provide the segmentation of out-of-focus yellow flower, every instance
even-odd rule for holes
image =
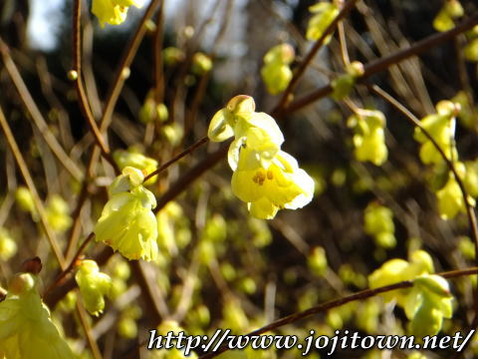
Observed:
[[[117,25],[122,24],[125,20],[127,16],[128,8],[133,5],[137,7],[141,7],[141,2],[134,0],[92,0],[92,12],[98,19],[101,26],[104,27],[106,23],[113,25]]]
[[[10,282],[7,296],[5,300],[0,302],[0,358],[23,358],[27,359],[42,358],[57,358],[62,359],[75,357],[65,340],[61,336],[59,331],[51,320],[49,310],[43,303],[35,287],[36,281],[36,277],[31,274],[26,273],[22,274],[17,274]]]
[[[106,274],[99,271],[99,268],[96,262],[92,260],[83,260],[78,267],[78,270],[75,276],[75,279],[78,285],[86,308],[89,313],[96,316],[103,312],[105,305],[104,295],[108,294],[112,286],[112,279]]]
[[[21,186],[19,187],[18,187],[15,193],[15,199],[18,205],[22,211],[29,212],[35,220],[38,216],[36,212],[34,201],[31,193],[28,188],[24,187],[25,186]]]
[[[63,232],[67,230],[71,226],[73,221],[70,215],[70,209],[67,203],[61,196],[57,194],[53,194],[50,198],[45,209],[47,221],[50,227],[54,230],[59,232]]]
[[[457,149],[454,145],[455,127],[456,121],[455,116],[460,112],[460,104],[454,103],[450,101],[444,100],[436,104],[437,113],[428,115],[420,120],[423,128],[436,142],[449,160],[456,160],[458,157]],[[436,164],[444,162],[443,158],[440,153],[430,140],[426,136],[419,127],[415,127],[414,138],[422,144],[420,150],[420,158],[424,164]]]
[[[146,156],[132,149],[125,150],[119,149],[114,151],[113,156],[114,161],[115,161],[121,170],[128,166],[136,168],[142,171],[145,176],[157,169],[158,165],[158,161],[152,158]],[[144,184],[148,185],[152,184],[156,181],[157,177],[154,177],[150,179]]]
[[[141,185],[144,178],[140,170],[127,166],[112,184],[109,189],[110,200],[106,204],[96,225],[94,231],[97,241],[101,241],[112,247],[114,250],[118,250],[122,255],[131,260],[143,259],[148,261],[157,259],[158,254],[157,233],[157,220],[151,209],[156,208],[156,200],[153,194]]]
[[[378,166],[382,165],[388,159],[388,148],[386,147],[384,129],[386,125],[386,120],[384,114],[377,110],[358,109],[357,113],[351,116],[347,122],[348,126],[353,127],[355,132],[353,139],[355,157],[360,161],[369,161]]]
[[[6,261],[8,260],[16,254],[17,250],[17,245],[15,241],[12,237],[10,233],[6,228],[2,227],[0,227],[0,260]]]
[[[434,271],[433,261],[428,253],[422,250],[417,250],[410,255],[408,263],[406,260],[396,258],[386,262],[378,269],[368,276],[370,288],[377,288],[403,281],[411,280],[421,275],[430,274]],[[385,293],[382,296],[388,301],[395,299],[400,306],[404,306],[409,289],[405,289],[403,290],[397,290]]]
[[[258,152],[252,149],[248,146],[240,149],[239,164],[232,177],[232,190],[235,195],[243,201],[247,202],[250,213],[255,217],[263,219],[272,219],[280,209],[297,209],[303,207],[312,200],[314,189],[314,181],[304,170],[299,168],[296,160],[289,154],[280,150],[270,162],[262,162]]]
[[[207,73],[212,70],[213,64],[212,59],[207,55],[201,52],[198,52],[193,55],[192,62],[192,72],[197,75],[201,76]]]
[[[457,182],[452,173],[450,173],[449,178],[447,182],[444,187],[436,192],[438,208],[440,215],[443,219],[452,219],[460,212],[466,213],[466,209],[464,201],[462,192]],[[475,199],[468,195],[468,200],[471,205],[475,206]]]
[[[337,16],[339,14],[340,10],[335,1],[333,3],[327,2],[320,2],[310,7],[309,10],[310,12],[314,13],[308,23],[306,38],[313,41],[318,40],[323,34],[327,28]],[[326,38],[324,43],[328,43],[331,38],[331,34]]]
[[[264,65],[261,70],[262,78],[267,88],[268,92],[274,95],[279,93],[286,89],[293,75],[289,65],[294,59],[295,55],[293,47],[290,44],[284,43],[275,46],[267,52],[263,59],[264,61]]]

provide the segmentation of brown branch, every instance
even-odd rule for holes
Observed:
[[[388,67],[398,63],[412,56],[422,53],[435,46],[443,43],[474,27],[478,23],[477,14],[475,14],[451,30],[440,33],[436,33],[420,41],[405,49],[403,49],[389,56],[375,60],[365,65],[365,74],[356,81],[361,83],[371,76],[388,68]],[[330,94],[333,90],[330,83],[323,87],[313,91],[297,100],[290,103],[287,107],[281,108],[277,106],[272,113],[273,116],[282,116],[298,110]]]
[[[276,329],[282,326],[289,324],[343,305],[358,300],[364,300],[373,296],[394,290],[408,288],[413,286],[413,281],[404,281],[398,283],[373,289],[368,289],[337,299],[326,302],[301,312],[295,313],[277,320],[265,326],[247,334],[244,336],[250,336],[259,335]],[[456,270],[437,274],[445,278],[452,278],[478,274],[478,267],[460,270]],[[216,351],[200,356],[200,358],[213,358],[229,350],[227,345],[223,345]]]
[[[153,0],[150,4],[138,26],[134,35],[128,44],[116,72],[116,76],[114,81],[110,88],[100,122],[100,129],[103,134],[106,131],[111,121],[111,116],[125,80],[124,76],[122,76],[124,68],[128,68],[131,64],[146,31],[146,27],[145,23],[151,18],[161,0]],[[82,184],[82,188],[73,214],[75,214],[73,227],[69,237],[67,249],[67,256],[70,254],[77,244],[79,233],[79,228],[81,210],[87,198],[87,189],[91,180],[95,175],[95,169],[100,153],[99,148],[95,145],[88,161],[86,175]],[[117,173],[121,172],[116,167]]]

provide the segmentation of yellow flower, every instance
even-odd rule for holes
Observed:
[[[240,95],[231,99],[225,108],[218,111],[212,119],[209,127],[208,134],[211,141],[223,141],[235,135],[235,139],[231,144],[228,153],[228,161],[231,168],[235,171],[239,160],[239,156],[240,148],[244,145],[251,149],[256,151],[261,161],[271,161],[280,148],[284,140],[283,135],[275,120],[267,114],[262,112],[255,112],[255,103],[251,97],[244,95]]]
[[[112,286],[112,280],[108,275],[99,271],[99,268],[96,262],[92,260],[82,260],[78,268],[78,271],[75,276],[75,279],[78,285],[86,308],[89,313],[96,316],[103,312],[105,305],[104,295],[108,294]]]
[[[139,170],[128,166],[122,171],[123,173],[112,184],[109,189],[110,200],[106,204],[98,221],[94,229],[97,241],[101,241],[112,247],[114,250],[118,250],[122,255],[131,260],[143,259],[148,261],[157,259],[158,251],[157,238],[158,234],[156,217],[151,210],[156,207],[156,200],[153,194],[142,186],[143,178],[143,173]]]
[[[135,5],[137,7],[141,6],[140,2],[135,0],[93,0],[92,5],[92,12],[98,19],[102,28],[107,23],[113,25],[118,25],[124,22],[127,15],[128,9],[131,5]]]
[[[46,209],[46,213],[47,221],[51,228],[56,231],[60,232],[64,232],[71,226],[73,221],[70,215],[70,209],[68,204],[61,196],[57,194],[53,194],[49,200]]]
[[[255,217],[263,219],[272,219],[280,209],[295,209],[303,207],[312,200],[314,189],[314,181],[304,170],[299,168],[296,160],[290,155],[280,150],[270,162],[262,162],[258,152],[251,149],[248,145],[244,148],[240,148],[240,153],[238,166],[232,177],[232,190],[235,195],[243,201],[247,202],[250,213]]]
[[[275,46],[268,51],[264,57],[264,65],[261,70],[262,78],[267,88],[268,92],[274,95],[279,93],[287,87],[293,75],[289,65],[294,59],[295,55],[295,52],[292,46],[286,43],[283,43]]]
[[[389,285],[403,281],[412,280],[419,276],[433,273],[434,269],[433,262],[429,254],[422,250],[417,250],[410,255],[408,263],[406,260],[395,258],[386,262],[378,269],[368,276],[369,285],[372,289]],[[410,289],[402,289],[384,293],[382,296],[388,301],[395,299],[398,304],[404,308]]]
[[[318,40],[323,34],[328,27],[337,16],[339,14],[340,10],[336,4],[327,2],[320,2],[310,7],[309,6],[309,11],[315,14],[311,18],[308,23],[307,31],[306,36],[307,40]],[[325,38],[325,43],[329,42],[331,38],[331,34]]]
[[[35,288],[36,277],[27,273],[16,275],[11,281],[9,287],[9,291],[5,300],[0,303],[0,358],[24,358],[28,359],[41,358],[60,358],[62,359],[75,357],[65,340],[61,336],[59,331],[55,324],[51,321],[49,310],[43,303],[38,293]]]

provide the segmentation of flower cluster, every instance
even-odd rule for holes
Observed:
[[[295,52],[292,46],[286,43],[283,43],[275,46],[269,50],[263,58],[264,64],[261,70],[261,75],[269,93],[274,95],[279,93],[286,89],[293,75],[289,65],[293,61],[295,56]]]
[[[314,16],[309,20],[307,29],[306,38],[313,41],[318,40],[323,34],[328,27],[337,16],[340,11],[340,1],[334,1],[332,2],[320,2],[314,5],[309,7],[310,12],[314,13]],[[328,43],[330,41],[331,35],[330,35],[325,39],[325,43]]]
[[[52,322],[48,308],[44,304],[36,289],[37,277],[29,273],[22,273],[14,276],[10,282],[6,299],[0,302],[0,358],[23,358],[27,359],[42,358],[75,358],[73,353],[61,335],[56,325]]]
[[[364,229],[367,235],[374,237],[376,244],[384,248],[392,248],[396,246],[396,241],[394,233],[395,231],[395,227],[393,219],[393,212],[387,207],[380,205],[374,202],[369,204],[364,213]]]
[[[454,164],[456,171],[459,176],[461,181],[465,181],[470,185],[465,187],[468,194],[468,200],[470,204],[474,205],[477,194],[477,186],[473,185],[471,179],[476,170],[475,166],[467,166],[458,160],[458,152],[456,148],[455,141],[456,116],[461,112],[461,105],[447,100],[442,100],[436,106],[437,113],[428,115],[420,121],[421,127],[415,128],[414,138],[421,143],[420,152],[420,159],[425,164],[432,164],[439,173],[444,174],[446,167],[443,155]],[[448,170],[445,177],[446,179],[443,184],[436,192],[439,212],[442,218],[447,219],[452,219],[460,212],[466,212],[466,209],[461,189],[453,173]],[[439,147],[441,152],[437,148],[431,140],[424,133],[426,131]],[[477,180],[473,178],[473,183]]]
[[[303,207],[312,200],[314,189],[314,181],[304,170],[299,168],[296,160],[286,152],[282,151],[280,147],[284,140],[283,134],[273,118],[265,113],[255,111],[255,103],[251,97],[244,95],[238,95],[230,100],[225,108],[218,111],[211,120],[208,132],[211,141],[223,141],[234,136],[228,152],[228,161],[233,173],[231,184],[233,193],[243,201],[247,203],[249,211],[254,217],[264,219],[272,219],[280,209],[295,209]]]
[[[392,284],[403,281],[413,280],[413,288],[391,291],[383,295],[386,301],[395,301],[397,305],[403,308],[407,317],[410,321],[410,332],[416,336],[435,335],[441,330],[444,318],[451,318],[453,310],[453,297],[450,292],[448,283],[445,279],[437,275],[431,275],[434,270],[433,261],[429,254],[422,250],[417,250],[411,254],[408,261],[401,259],[393,259],[386,262],[369,276],[369,283],[371,288],[376,288]]]
[[[385,143],[385,135],[384,131],[386,124],[385,114],[377,110],[357,109],[356,113],[347,119],[347,125],[354,129],[353,143],[355,150],[355,156],[358,161],[369,161],[378,166],[382,165],[387,160],[388,154],[388,150]]]
[[[433,27],[438,31],[442,32],[447,31],[455,27],[455,20],[463,16],[464,14],[464,10],[460,1],[456,0],[446,0],[443,6],[437,14],[433,22]]]
[[[112,286],[112,279],[107,274],[100,272],[97,263],[93,260],[82,260],[78,266],[78,270],[75,276],[75,279],[78,285],[86,308],[89,313],[96,316],[103,312],[105,305],[104,295],[108,294]]]
[[[125,21],[127,16],[128,8],[133,5],[137,7],[141,7],[141,3],[137,0],[92,0],[92,13],[97,17],[99,21],[101,26],[104,27],[106,23],[113,25],[117,25],[121,24]]]
[[[109,188],[109,200],[103,209],[102,213],[94,229],[97,241],[101,241],[119,251],[122,255],[131,260],[143,259],[148,261],[157,259],[158,253],[157,238],[158,234],[156,217],[151,210],[156,207],[156,200],[153,194],[142,185],[145,178],[141,170],[128,166],[123,169],[122,174],[116,178]]]

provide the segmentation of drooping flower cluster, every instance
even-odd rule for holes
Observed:
[[[283,43],[275,46],[268,51],[263,58],[264,64],[261,70],[262,78],[267,88],[268,92],[274,95],[279,93],[286,89],[293,75],[289,65],[293,61],[295,56],[295,52],[292,46],[286,43]]]
[[[100,272],[97,263],[93,260],[82,260],[78,266],[78,270],[75,276],[75,279],[78,285],[86,308],[89,313],[96,316],[103,312],[105,305],[104,295],[108,294],[112,286],[112,279],[107,274]]]
[[[417,250],[411,254],[408,261],[401,259],[392,259],[383,264],[382,267],[373,272],[369,277],[370,288],[376,288],[392,284],[403,281],[413,280],[413,287],[406,289],[391,291],[382,295],[386,301],[395,301],[397,305],[403,308],[407,317],[410,321],[409,328],[411,333],[416,336],[435,335],[441,330],[444,318],[451,318],[453,311],[453,297],[450,292],[448,282],[440,276],[436,275],[431,275],[434,270],[433,261],[429,254],[422,250]]]
[[[455,27],[455,20],[463,16],[464,14],[464,10],[460,1],[456,0],[446,0],[443,6],[437,14],[433,22],[433,27],[438,31],[442,32],[447,31]]]
[[[444,169],[447,169],[443,155],[454,164],[457,173],[463,182],[467,181],[470,185],[465,187],[468,194],[467,199],[470,205],[474,205],[477,194],[477,186],[470,186],[472,183],[469,179],[476,170],[474,167],[466,167],[466,165],[458,160],[458,152],[456,148],[455,139],[456,117],[461,111],[460,104],[445,100],[439,102],[436,106],[437,113],[428,115],[420,120],[421,126],[415,128],[414,138],[421,143],[420,152],[420,158],[423,163],[428,165],[432,164],[439,173],[445,173]],[[465,203],[461,189],[453,173],[448,170],[443,183],[443,187],[439,187],[436,191],[439,212],[442,218],[447,219],[452,219],[460,212],[466,212]],[[428,133],[438,146],[441,152],[426,135],[424,131]]]
[[[355,156],[358,161],[369,161],[378,166],[382,165],[387,160],[388,154],[388,150],[385,141],[385,135],[384,131],[386,124],[385,114],[377,110],[358,109],[355,114],[351,116],[347,121],[347,125],[354,129],[353,143],[355,150]]]
[[[283,135],[274,119],[265,113],[255,111],[255,104],[253,98],[245,95],[238,95],[230,100],[225,108],[218,111],[211,120],[208,132],[211,141],[223,141],[234,136],[228,152],[228,161],[231,168],[234,172],[231,181],[233,193],[243,201],[247,203],[250,213],[255,217],[263,219],[272,219],[280,209],[297,209],[303,207],[312,200],[314,188],[314,181],[304,170],[299,168],[296,160],[280,148],[284,140]]]
[[[94,229],[97,241],[101,241],[119,251],[122,255],[131,260],[143,259],[148,261],[157,259],[158,253],[157,237],[158,235],[156,218],[152,211],[156,206],[156,200],[153,194],[143,186],[144,176],[140,170],[127,166],[123,170],[121,175],[116,178],[109,188],[109,200],[103,209],[102,213]]]
[[[393,213],[389,208],[374,202],[369,204],[365,210],[364,215],[364,229],[367,235],[374,237],[376,244],[384,248],[390,248],[395,247],[396,243],[395,234],[394,236],[395,228],[393,217]]]
[[[74,358],[73,353],[55,325],[51,320],[49,311],[42,301],[36,289],[37,277],[28,273],[14,275],[10,282],[6,299],[0,302],[0,358],[23,358],[27,359],[42,358],[57,358],[61,359]]]
[[[113,25],[117,25],[122,24],[126,20],[127,14],[129,7],[133,5],[139,8],[141,7],[141,2],[137,0],[92,0],[92,12],[98,19],[101,26],[104,27],[106,23]]]
[[[340,11],[340,1],[335,1],[330,2],[320,2],[314,5],[309,7],[309,11],[314,14],[308,23],[306,38],[313,41],[318,40],[323,34],[328,27],[337,16]],[[325,43],[328,43],[330,41],[331,35],[330,35],[325,39]]]

